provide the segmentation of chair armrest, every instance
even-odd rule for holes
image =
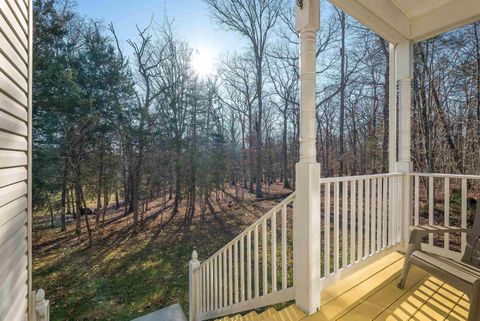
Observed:
[[[417,247],[420,246],[421,238],[426,235],[431,234],[457,233],[468,232],[468,228],[452,227],[448,227],[440,225],[422,225],[420,226],[411,226],[409,227],[411,234],[409,243],[416,244]]]
[[[455,233],[468,232],[468,228],[452,227],[448,227],[440,225],[423,225],[419,226],[410,226],[410,228],[409,228],[411,232],[416,231],[421,234],[432,234]]]

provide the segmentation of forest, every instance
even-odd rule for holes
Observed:
[[[220,27],[245,40],[248,45],[243,52],[228,52],[218,59],[217,73],[208,77],[200,77],[192,70],[191,63],[193,49],[175,33],[175,24],[167,16],[160,21],[153,20],[137,27],[138,35],[122,44],[118,39],[114,25],[80,16],[75,10],[75,2],[68,0],[35,0],[34,84],[34,207],[50,212],[52,226],[56,217],[60,217],[62,230],[66,230],[66,215],[74,215],[76,234],[81,234],[82,213],[95,214],[94,227],[85,219],[90,242],[93,231],[101,227],[109,202],[115,202],[115,208],[123,207],[125,216],[131,215],[134,228],[142,223],[142,215],[151,200],[162,197],[174,200],[172,219],[181,211],[182,227],[188,227],[194,218],[203,217],[211,208],[211,195],[232,186],[238,199],[250,193],[260,200],[272,182],[281,182],[285,188],[294,188],[295,178],[294,165],[298,158],[299,136],[299,102],[298,37],[295,30],[293,7],[277,0],[249,2],[234,14],[227,14],[239,4],[238,0],[205,0],[212,17]],[[386,172],[388,159],[388,43],[359,24],[325,1],[322,5],[322,24],[317,49],[319,76],[317,110],[318,160],[321,164],[323,177]],[[477,173],[480,137],[480,57],[479,22],[415,45],[414,101],[412,108],[413,161],[416,170],[430,172]],[[255,12],[260,14],[258,19],[247,20]],[[123,53],[126,46],[132,54]]]

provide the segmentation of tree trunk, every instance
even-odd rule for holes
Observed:
[[[345,120],[345,86],[346,58],[345,45],[346,19],[345,14],[342,10],[340,13],[341,35],[341,47],[340,51],[341,61],[340,84],[340,107],[339,130],[339,176],[344,176],[345,172],[345,149],[344,142]]]
[[[288,119],[287,115],[288,107],[288,102],[286,102],[285,105],[283,115],[283,124],[282,145],[282,165],[283,187],[286,188],[290,189],[290,185],[288,177],[288,150],[287,141]]]
[[[262,185],[262,180],[263,168],[262,164],[263,160],[262,147],[262,129],[263,107],[263,95],[262,90],[263,88],[262,59],[261,57],[257,57],[257,84],[258,106],[258,111],[256,119],[256,130],[257,128],[256,138],[256,191],[255,189],[256,198],[263,198]]]

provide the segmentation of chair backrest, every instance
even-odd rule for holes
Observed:
[[[464,254],[462,260],[464,262],[480,266],[480,233],[480,198],[477,202],[477,209],[476,207],[474,222],[472,228],[468,230],[467,237],[467,242]]]

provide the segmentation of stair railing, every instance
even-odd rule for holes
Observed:
[[[293,204],[295,197],[295,192],[286,198],[208,259],[200,263],[194,250],[189,266],[190,294],[190,321],[206,320],[292,300],[294,299],[294,291],[292,279],[292,262],[293,258],[292,239]]]

